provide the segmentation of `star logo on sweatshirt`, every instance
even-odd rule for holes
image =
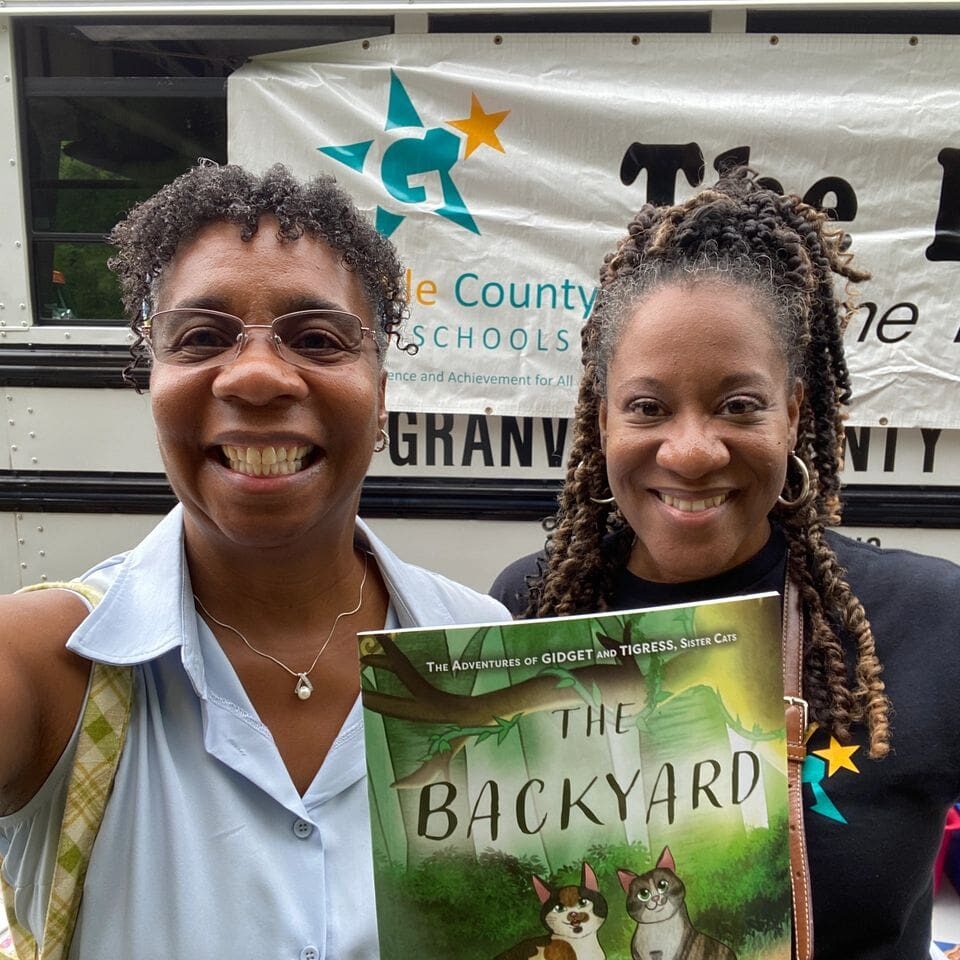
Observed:
[[[852,760],[852,755],[860,749],[859,745],[844,746],[831,735],[829,747],[811,752],[827,761],[828,767],[827,776],[831,777],[842,768],[857,773],[861,772]]]
[[[815,802],[807,806],[809,810],[837,823],[844,824],[848,822],[827,792],[823,782],[843,770],[857,774],[861,773],[851,757],[860,749],[859,745],[844,746],[831,734],[828,746],[817,750],[808,750],[802,769],[802,782],[809,787]]]

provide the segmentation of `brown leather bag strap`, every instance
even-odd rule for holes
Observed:
[[[785,712],[788,764],[789,839],[794,927],[794,960],[813,960],[813,921],[810,882],[804,830],[802,787],[802,770],[806,754],[804,739],[807,723],[807,704],[802,695],[803,641],[803,622],[801,590],[788,574],[784,587],[782,644]]]

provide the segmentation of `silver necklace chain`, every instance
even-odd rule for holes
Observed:
[[[304,671],[296,671],[272,655],[256,648],[237,628],[214,617],[206,608],[197,596],[193,595],[195,604],[207,619],[235,634],[255,654],[276,664],[292,676],[297,678],[294,694],[301,700],[309,699],[314,689],[309,677],[330,642],[341,619],[357,613],[362,607],[363,595],[368,569],[369,554],[364,550],[364,565],[357,603],[352,609],[343,611],[335,619],[326,638],[323,642],[309,667]]]

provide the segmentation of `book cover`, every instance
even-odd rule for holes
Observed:
[[[687,605],[566,618],[360,634],[360,658],[381,960],[523,960],[669,960],[675,956],[700,960],[789,960],[791,939],[787,788],[779,597],[771,593]]]

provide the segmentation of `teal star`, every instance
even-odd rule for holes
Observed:
[[[440,179],[443,203],[434,213],[476,234],[480,232],[452,178],[451,171],[458,161],[461,139],[442,127],[426,128],[399,77],[392,69],[384,131],[405,128],[426,129],[423,137],[403,137],[392,142],[383,152],[380,164],[380,178],[387,192],[397,201],[404,204],[422,203],[427,196],[424,186],[410,184],[410,177],[436,172]],[[365,140],[346,145],[318,147],[319,151],[359,173],[363,173],[373,140]],[[376,212],[376,228],[388,238],[400,225],[407,215],[393,212],[379,205]]]
[[[827,775],[827,763],[818,756],[809,755],[805,758],[802,770],[802,782],[809,784],[817,803],[810,806],[810,810],[827,818],[843,824],[848,822],[837,808],[824,789],[822,783]]]

